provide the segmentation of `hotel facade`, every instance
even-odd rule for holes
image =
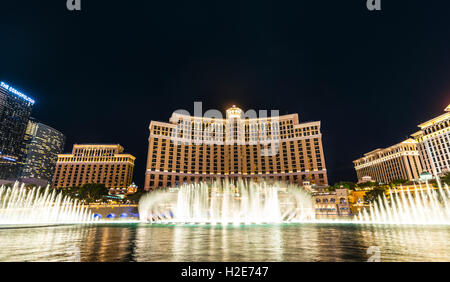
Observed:
[[[351,216],[351,211],[349,203],[349,197],[347,189],[337,189],[333,192],[323,192],[313,193],[313,200],[315,211],[315,213],[318,218],[325,217],[325,218],[332,217]]]
[[[357,174],[358,182],[363,182],[363,177],[369,176],[377,182],[389,183],[394,180],[402,179],[409,180],[417,179],[422,171],[422,168],[417,147],[417,142],[412,139],[407,139],[405,141],[384,149],[377,149],[366,154],[361,158],[353,162]]]
[[[425,171],[433,175],[441,175],[450,171],[450,105],[448,105],[445,110],[444,114],[418,125],[421,130],[411,135],[415,139],[409,139],[401,143],[385,149],[378,149],[368,153],[361,158],[353,162],[359,182],[366,176],[370,176],[373,179],[379,182],[389,183],[393,180],[398,179],[415,180],[419,179],[421,173]]]
[[[420,130],[412,135],[418,143],[418,149],[424,169],[433,175],[440,175],[447,172],[450,172],[450,105],[448,105],[445,110],[444,114],[430,120],[419,125]]]
[[[146,175],[145,176],[145,190],[166,187],[174,187],[184,183],[215,180],[226,178],[261,179],[287,182],[301,184],[305,181],[318,185],[327,185],[328,183],[319,121],[300,123],[297,114],[263,118],[246,118],[242,110],[234,106],[226,111],[226,118],[211,118],[191,116],[187,114],[174,113],[168,123],[152,121],[149,128],[150,132]]]
[[[0,179],[5,180],[16,180],[20,170],[19,159],[21,156],[22,145],[31,112],[35,101],[4,82],[0,82]]]
[[[129,187],[132,183],[133,171],[134,167],[135,157],[129,154],[123,154],[124,149],[120,144],[106,145],[96,145],[86,144],[82,145],[74,144],[72,154],[59,154],[53,181],[53,186],[57,188],[76,187],[92,183],[99,184],[103,184],[108,188],[120,188]]]

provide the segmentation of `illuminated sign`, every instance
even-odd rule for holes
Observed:
[[[16,162],[16,159],[4,156],[2,158],[9,161]]]
[[[14,88],[3,82],[0,82],[0,86],[4,89],[16,95],[33,104],[35,103],[35,101],[22,93]]]

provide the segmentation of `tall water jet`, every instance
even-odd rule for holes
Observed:
[[[0,187],[0,225],[15,225],[56,224],[79,223],[88,223],[94,220],[90,210],[77,200],[75,200],[63,195],[48,187],[44,189],[34,187],[30,189],[26,188],[24,184],[20,185],[16,183],[10,188],[3,186]]]
[[[370,207],[369,211],[365,210],[361,211],[355,218],[354,222],[362,223],[381,224],[435,224],[450,225],[450,193],[447,183],[443,187],[438,179],[437,183],[438,185],[435,189],[427,183],[424,185],[415,185],[413,189],[403,189],[402,185],[399,189],[389,189],[389,201],[384,194],[377,199]]]
[[[225,180],[208,183],[185,184],[178,188],[150,193],[141,198],[139,205],[139,213],[141,221],[164,223],[164,222],[179,223],[239,224],[251,224],[313,221],[315,216],[311,195],[302,188],[281,183],[269,184],[265,182],[259,183],[251,181],[246,182],[241,180],[234,182]]]

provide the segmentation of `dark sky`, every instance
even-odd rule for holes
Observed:
[[[450,3],[443,1],[382,0],[382,12],[366,11],[365,0],[255,1],[246,0],[234,1],[140,1],[82,0],[82,12],[66,11],[66,0],[38,1],[0,0],[0,78],[37,100],[32,115],[67,135],[66,151],[70,151],[73,143],[120,143],[137,158],[134,181],[142,187],[144,178],[149,124],[151,120],[167,121],[175,109],[193,110],[194,101],[202,101],[205,109],[225,109],[234,103],[244,109],[266,110],[277,109],[281,114],[298,113],[301,121],[321,120],[325,154],[330,182],[341,180],[357,180],[351,162],[368,151],[400,142],[416,130],[418,124],[443,112],[444,107],[450,103]]]

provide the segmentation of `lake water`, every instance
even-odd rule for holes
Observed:
[[[380,261],[450,261],[450,226],[388,226],[337,224],[293,224],[289,225],[209,226],[129,224],[116,224],[78,225],[0,229],[0,261],[77,261],[96,262],[119,261],[153,261],[157,262],[176,261],[190,262],[197,261],[307,261],[366,261],[379,251]]]

